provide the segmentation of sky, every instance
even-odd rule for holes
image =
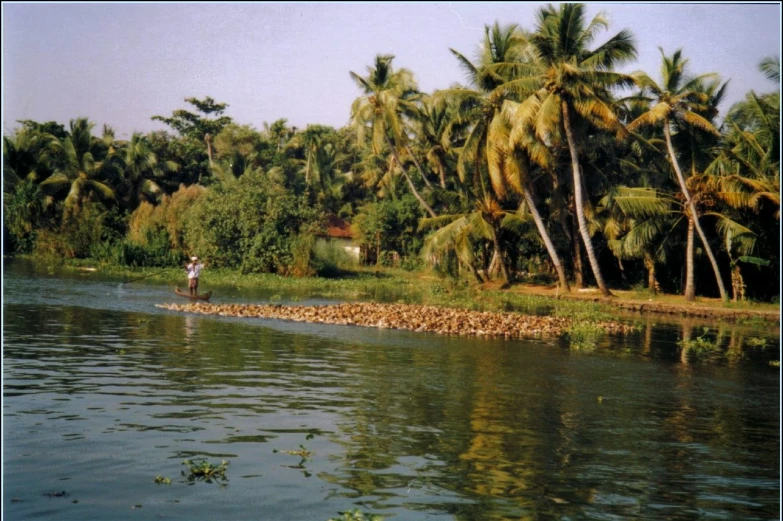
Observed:
[[[352,71],[364,76],[377,54],[395,54],[394,66],[412,70],[422,91],[431,92],[466,79],[449,47],[471,58],[482,40],[484,25],[515,23],[531,31],[535,25],[535,11],[545,4],[505,2],[281,3],[39,3],[2,2],[2,108],[4,136],[19,128],[18,120],[56,121],[65,125],[76,117],[89,117],[99,134],[105,123],[114,128],[119,139],[126,139],[134,132],[169,129],[163,123],[150,120],[155,115],[169,116],[177,109],[195,110],[184,98],[209,96],[228,105],[226,112],[237,123],[263,129],[263,123],[285,118],[298,129],[316,123],[340,127],[349,122],[351,102],[362,93],[348,74]],[[604,11],[611,26],[596,39],[596,45],[625,28],[636,38],[638,59],[622,71],[643,70],[660,81],[661,46],[668,56],[681,47],[693,73],[716,72],[730,82],[722,113],[752,89],[761,94],[778,88],[760,73],[757,65],[765,56],[780,56],[781,4],[697,3],[586,3],[589,17]]]

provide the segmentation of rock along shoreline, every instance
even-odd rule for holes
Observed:
[[[156,307],[175,311],[237,317],[259,318],[341,325],[350,325],[383,329],[396,329],[452,335],[515,338],[547,336],[563,336],[576,320],[566,317],[538,316],[507,312],[485,312],[410,304],[393,304],[363,302],[316,306],[302,306],[194,303],[186,304],[158,304]],[[599,321],[593,323],[603,328],[608,333],[627,333],[634,330],[634,326],[613,321]]]

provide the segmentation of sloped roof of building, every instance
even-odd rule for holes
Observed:
[[[326,236],[336,238],[346,238],[350,239],[354,237],[352,233],[350,223],[334,215],[329,215],[327,218],[327,227]]]

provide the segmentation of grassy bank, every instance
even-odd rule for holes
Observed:
[[[206,268],[202,280],[202,288],[220,290],[220,288],[257,289],[302,296],[352,300],[373,300],[425,304],[481,311],[516,311],[528,313],[546,313],[590,320],[605,320],[616,316],[618,308],[626,311],[738,321],[780,322],[780,305],[775,303],[724,303],[718,299],[700,298],[695,302],[686,302],[681,295],[652,295],[640,290],[613,290],[615,297],[607,299],[590,290],[574,290],[569,294],[563,295],[556,286],[518,282],[503,290],[492,284],[479,285],[472,281],[445,279],[429,272],[410,272],[399,269],[359,267],[330,278],[318,277],[302,278],[284,277],[272,274],[241,274],[236,270]],[[141,280],[156,283],[184,286],[186,282],[184,270],[179,268],[157,269],[153,268],[135,269],[113,266],[98,266],[85,261],[69,261],[64,264],[66,270],[82,271],[90,270],[126,281]]]

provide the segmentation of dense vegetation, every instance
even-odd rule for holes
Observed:
[[[56,122],[21,121],[13,135],[4,136],[3,252],[92,259],[128,266],[174,266],[194,251],[215,265],[255,272],[305,275],[332,270],[340,257],[316,245],[315,237],[325,230],[325,217],[332,213],[350,221],[367,263],[400,262],[410,270],[427,264],[449,275],[507,282],[532,276],[558,282],[564,291],[594,283],[607,296],[611,287],[646,286],[650,292],[683,293],[689,301],[699,294],[739,299],[779,299],[779,81],[779,58],[767,58],[759,65],[770,79],[771,94],[751,92],[720,119],[717,108],[728,86],[715,73],[691,74],[681,51],[661,52],[662,66],[658,75],[618,73],[616,67],[632,62],[637,52],[632,34],[624,29],[597,46],[591,45],[609,26],[601,15],[588,21],[581,3],[541,8],[532,27],[488,25],[474,61],[451,49],[467,74],[467,84],[429,93],[419,92],[413,72],[395,66],[393,55],[378,55],[364,75],[350,72],[361,92],[350,109],[352,125],[338,129],[314,124],[298,130],[282,119],[256,129],[223,115],[227,105],[209,98],[184,100],[193,108],[151,118],[167,124],[173,132],[136,133],[127,141],[118,140],[109,126],[98,136],[86,117],[71,121],[68,127]]]

